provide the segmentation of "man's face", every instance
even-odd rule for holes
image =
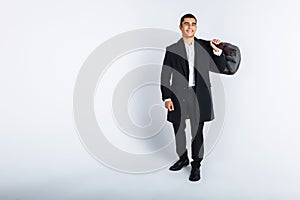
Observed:
[[[196,33],[197,27],[196,20],[193,18],[184,18],[184,20],[179,27],[182,32],[182,36],[185,37],[194,37],[195,31]]]

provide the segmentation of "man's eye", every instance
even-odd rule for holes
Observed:
[[[191,24],[187,22],[185,22],[185,23],[183,24],[187,26]],[[196,26],[196,23],[191,23],[192,26]]]

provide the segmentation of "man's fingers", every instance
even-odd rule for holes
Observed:
[[[215,47],[215,45],[213,41],[211,41],[210,44],[212,47]]]
[[[167,101],[166,103],[165,101],[165,106],[168,110],[169,111],[173,111],[174,110],[174,106],[172,101]]]
[[[218,39],[214,39],[213,38],[212,43],[217,44],[221,43],[222,42]]]
[[[171,102],[169,103],[167,109],[168,107],[168,111],[173,111],[174,109],[173,103]]]
[[[171,103],[170,108],[171,110],[169,111],[173,111],[174,109],[173,103]]]

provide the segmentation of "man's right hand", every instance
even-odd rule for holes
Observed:
[[[165,106],[168,110],[169,111],[173,111],[174,110],[174,106],[172,101],[170,100],[169,100],[165,102]]]

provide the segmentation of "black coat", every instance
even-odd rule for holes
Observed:
[[[169,98],[173,101],[174,107],[174,111],[168,111],[168,115],[167,120],[173,123],[180,123],[180,120],[186,118],[185,113],[185,106],[183,106],[187,95],[189,69],[186,50],[185,48],[183,39],[182,38],[177,42],[167,47],[163,63],[161,74],[161,88],[162,100]],[[198,121],[209,121],[214,119],[213,106],[211,92],[211,86],[209,74],[209,71],[219,73],[223,73],[226,67],[226,61],[224,52],[219,56],[214,55],[212,47],[210,46],[210,42],[200,39],[194,38],[195,54],[194,70],[195,76],[195,92],[198,102],[198,106],[195,106]]]

